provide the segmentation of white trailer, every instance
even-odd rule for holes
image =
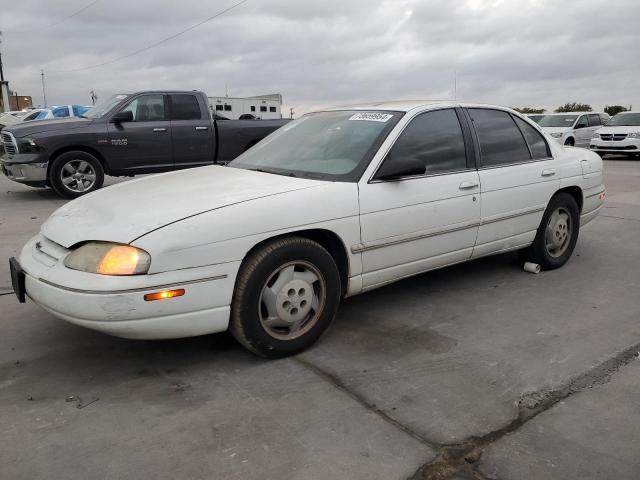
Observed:
[[[208,97],[209,103],[212,113],[223,116],[229,119],[238,119],[242,116],[252,115],[256,118],[265,119],[278,119],[282,118],[281,110],[282,102],[282,94],[270,94],[261,96],[249,97]]]

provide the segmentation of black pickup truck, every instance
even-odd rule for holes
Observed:
[[[288,120],[230,120],[211,114],[206,94],[195,91],[146,91],[133,94],[115,95],[104,100],[86,113],[85,117],[26,122],[4,128],[0,134],[5,152],[0,159],[0,168],[9,179],[34,187],[50,186],[61,196],[72,198],[94,191],[102,186],[105,174],[113,176],[131,176],[228,162],[284,124]]]

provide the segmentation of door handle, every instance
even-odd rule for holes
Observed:
[[[478,187],[479,185],[479,183],[478,182],[470,181],[465,181],[467,182],[463,182],[459,185],[459,189],[462,190],[473,189]]]
[[[544,177],[551,176],[555,175],[556,172],[555,169],[546,169],[542,171],[541,175]]]
[[[156,132],[165,132],[166,130],[166,128],[153,128],[153,131]]]
[[[206,130],[209,128],[206,126],[196,126],[195,129],[197,131]]]

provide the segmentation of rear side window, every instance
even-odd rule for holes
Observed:
[[[524,135],[532,154],[533,159],[541,159],[551,157],[551,155],[547,144],[542,135],[534,128],[526,122],[517,117],[514,117],[517,124]]]
[[[469,109],[480,145],[482,166],[497,166],[529,161],[531,157],[523,136],[510,115],[504,111],[485,109]]]
[[[601,120],[599,115],[597,114],[590,114],[589,116],[588,114],[589,120],[590,127],[591,126],[600,126],[601,124]]]
[[[60,118],[69,117],[69,110],[67,106],[63,106],[65,107],[53,107],[52,111],[54,118]]]
[[[187,94],[171,94],[171,120],[197,120],[201,119],[201,111],[196,96]]]
[[[397,140],[386,158],[385,162],[392,162],[404,158],[414,158],[424,163],[427,175],[466,169],[466,154],[463,133],[457,115],[453,109],[446,109],[421,114],[411,121]]]

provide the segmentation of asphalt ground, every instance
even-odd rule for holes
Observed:
[[[51,212],[64,203],[50,191],[27,188],[0,177],[0,479],[176,479],[542,479],[637,479],[640,471],[640,359],[640,160],[605,159],[607,202],[600,216],[582,231],[573,258],[561,269],[536,275],[525,273],[512,254],[495,256],[421,275],[344,301],[334,325],[314,348],[296,357],[275,361],[262,360],[245,351],[227,334],[168,341],[136,341],[114,338],[57,320],[30,301],[21,306],[10,292],[7,259],[18,251]]]

